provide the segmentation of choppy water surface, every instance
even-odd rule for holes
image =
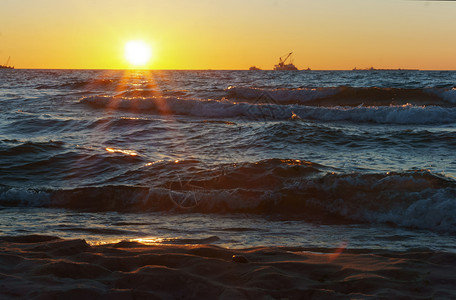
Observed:
[[[133,238],[159,242],[188,243],[212,243],[232,247],[267,245],[314,247],[336,247],[341,244],[356,248],[374,248],[407,249],[419,247],[450,250],[455,247],[456,209],[456,162],[454,152],[456,145],[456,72],[392,71],[311,71],[289,72],[259,71],[128,71],[2,70],[0,74],[0,202],[1,233],[6,234],[25,234],[36,233],[85,238],[93,242]]]

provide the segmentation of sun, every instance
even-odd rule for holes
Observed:
[[[125,57],[128,62],[133,66],[138,67],[145,66],[150,60],[152,56],[152,50],[150,46],[146,43],[142,41],[137,40],[133,41],[130,41],[125,44]]]

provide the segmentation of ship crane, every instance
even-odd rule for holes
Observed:
[[[283,66],[287,60],[287,59],[291,57],[291,56],[293,53],[294,52],[290,52],[285,58],[286,59],[282,59],[283,56],[279,58],[279,65],[282,65]],[[290,59],[290,63],[292,63],[291,59]]]

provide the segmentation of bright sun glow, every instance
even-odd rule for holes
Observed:
[[[143,66],[147,64],[151,58],[152,54],[152,53],[151,49],[149,45],[141,41],[130,41],[125,44],[125,57],[129,63],[133,65],[134,66]]]

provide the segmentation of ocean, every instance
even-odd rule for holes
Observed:
[[[456,72],[391,70],[362,71],[134,71],[79,70],[0,70],[0,235],[12,236],[37,234],[82,239],[95,245],[125,240],[154,244],[210,244],[230,248],[246,248],[260,246],[283,246],[317,250],[327,248],[409,250],[417,249],[456,252]]]

